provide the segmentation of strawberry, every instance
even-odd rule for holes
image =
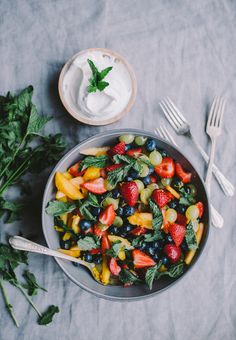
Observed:
[[[175,223],[174,223],[169,226],[169,232],[173,240],[176,245],[176,246],[180,246],[183,241],[183,240],[185,236],[186,230],[185,226]]]
[[[137,236],[141,235],[146,233],[147,229],[143,227],[137,227],[133,229],[130,233],[131,234]]]
[[[154,260],[149,256],[140,250],[138,249],[134,249],[132,252],[133,259],[133,263],[135,268],[141,268],[153,266],[156,264]]]
[[[100,254],[101,253],[101,249],[99,248],[95,249],[92,249],[88,252],[93,255]]]
[[[112,225],[115,219],[116,215],[114,208],[112,204],[109,204],[99,215],[99,221],[104,225],[108,226]]]
[[[203,203],[199,201],[200,202],[196,203],[196,205],[199,211],[199,217],[200,219],[203,215],[204,211],[204,207]]]
[[[185,215],[178,213],[177,214],[177,218],[175,222],[178,224],[185,226],[186,226],[187,222],[187,219]]]
[[[129,206],[133,206],[136,204],[139,194],[138,188],[137,184],[133,181],[129,181],[131,182],[124,182],[121,186],[121,193],[124,199]]]
[[[148,177],[150,177],[151,183],[156,183],[157,181],[156,177],[151,175]]]
[[[161,189],[155,189],[152,194],[152,197],[153,199],[160,208],[163,208],[171,199],[170,195],[163,190]]]
[[[111,258],[109,263],[109,267],[110,271],[112,274],[113,275],[118,276],[121,270],[121,268],[117,263],[116,259],[115,258]]]
[[[102,178],[106,178],[107,176],[106,170],[104,169],[100,169],[100,174]]]
[[[191,181],[192,173],[189,173],[185,172],[180,163],[176,163],[175,167],[176,175],[180,178],[183,183],[189,183]]]
[[[117,144],[108,151],[109,156],[112,157],[117,154],[122,155],[125,153],[125,143],[123,142],[121,142]]]
[[[102,234],[101,243],[101,248],[103,255],[106,251],[106,250],[110,248],[110,243],[108,238],[106,234],[104,234],[103,236]]]
[[[155,166],[155,171],[160,177],[165,178],[172,178],[174,175],[175,171],[175,167],[173,159],[169,157],[164,157],[166,158],[163,158],[161,163],[159,165]]]
[[[94,235],[98,236],[99,237],[107,233],[105,229],[105,231],[101,230],[101,228],[97,227],[99,226],[95,224],[94,227]]]
[[[102,178],[96,178],[98,179],[91,180],[82,184],[81,183],[81,187],[86,189],[91,192],[97,194],[101,194],[106,192],[107,191],[104,184],[104,179]]]
[[[79,161],[69,168],[69,173],[75,177],[80,176],[81,176],[85,173],[86,169],[82,171],[80,171],[78,170],[80,165],[81,161]]]
[[[105,168],[105,171],[108,172],[113,171],[117,169],[122,167],[124,165],[120,164],[113,164]]]
[[[164,252],[170,260],[173,263],[177,262],[179,259],[181,255],[181,251],[179,247],[173,244],[166,244],[164,248]]]
[[[93,232],[93,228],[91,227],[83,232],[86,234],[92,234]]]
[[[127,155],[131,157],[135,157],[139,156],[142,152],[142,148],[134,148],[136,149],[131,149],[126,152],[126,156]]]

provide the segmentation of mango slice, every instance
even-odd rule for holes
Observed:
[[[58,249],[58,251],[67,255],[74,257],[79,257],[80,255],[80,248],[79,250],[78,246],[73,246],[75,247],[70,247],[72,248],[68,250],[64,249]]]
[[[84,196],[80,191],[80,190],[73,185],[70,181],[71,180],[66,179],[62,173],[61,172],[57,172],[55,176],[55,184],[58,190],[64,193],[65,195],[74,200],[76,200],[84,198]]]
[[[100,168],[94,167],[93,166],[88,168],[87,168],[83,177],[84,182],[88,182],[87,181],[96,179],[100,177]]]
[[[87,155],[96,156],[105,155],[110,148],[111,147],[96,147],[85,149],[81,151],[80,150],[80,154]]]
[[[152,229],[152,223],[153,217],[152,213],[143,212],[135,212],[134,214],[128,217],[128,220],[131,225],[135,225],[147,228],[148,229]]]
[[[123,246],[127,249],[133,249],[133,248],[130,242],[126,239],[122,237],[114,235],[108,235],[108,237],[109,241],[113,243],[119,241],[120,241],[122,246]]]
[[[109,269],[108,264],[107,256],[105,255],[103,255],[102,268],[101,277],[100,275],[101,282],[105,285],[107,285],[109,283],[110,277],[111,274]]]
[[[200,222],[199,227],[196,233],[196,240],[198,245],[199,245],[202,237],[204,228],[204,224]],[[197,250],[197,249],[193,250],[189,250],[185,258],[185,262],[188,266],[190,264]]]

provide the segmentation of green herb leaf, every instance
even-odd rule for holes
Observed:
[[[54,221],[55,225],[63,229],[65,233],[66,232],[68,233],[75,239],[77,239],[78,235],[74,232],[72,228],[68,227],[62,220],[59,216],[55,216],[54,219]]]
[[[4,268],[7,261],[12,264],[12,267],[15,268],[21,263],[28,264],[28,260],[27,253],[23,251],[18,251],[13,249],[7,245],[3,244],[0,244],[0,270]]]
[[[102,155],[100,156],[88,156],[84,158],[81,162],[79,167],[79,171],[82,171],[89,167],[93,166],[99,168],[103,168],[105,167],[108,160],[108,156],[106,155]]]
[[[180,276],[183,272],[184,267],[184,263],[182,261],[176,264],[171,265],[167,271],[162,272],[158,272],[156,278],[158,279],[163,276],[168,276],[172,278],[176,278]]]
[[[149,233],[144,235],[144,238],[145,242],[151,242],[161,240],[165,239],[164,238],[164,233],[160,230],[155,231],[153,234],[149,234]]]
[[[49,306],[47,310],[39,317],[38,322],[39,325],[46,325],[52,322],[53,318],[53,316],[57,313],[59,313],[59,308],[56,306],[53,305]]]
[[[68,213],[72,211],[76,208],[76,205],[72,202],[66,202],[55,200],[54,201],[50,201],[47,206],[45,210],[46,210],[47,214],[55,216],[58,216],[63,214]]]
[[[92,72],[92,76],[89,80],[89,84],[90,83],[87,88],[87,91],[90,93],[98,91],[96,90],[103,91],[109,84],[110,83],[103,81],[103,80],[112,69],[114,67],[108,67],[104,69],[100,72],[99,71],[92,60],[88,59],[87,60],[87,61],[89,65]]]
[[[153,214],[153,216],[152,225],[154,230],[160,230],[161,227],[163,223],[163,217],[162,213],[160,209],[155,202],[150,199],[149,201],[149,205],[151,210]]]
[[[26,132],[28,135],[31,134],[38,134],[39,132],[43,127],[51,118],[44,116],[42,116],[38,115],[35,105],[32,105],[31,109],[31,113],[30,115],[28,124]]]
[[[119,278],[121,282],[126,283],[141,283],[142,281],[135,275],[130,271],[127,269],[122,269],[119,275]]]
[[[87,61],[89,65],[92,72],[93,77],[96,78],[99,73],[99,72],[93,61],[89,59],[87,59]]]
[[[194,250],[198,248],[197,240],[196,239],[196,235],[194,231],[192,223],[190,222],[187,226],[186,228],[185,239],[187,243],[188,247],[190,250]]]
[[[0,198],[0,209],[1,215],[5,213],[8,214],[5,216],[7,216],[4,222],[7,223],[11,223],[15,221],[15,220],[19,220],[21,216],[20,217],[20,213],[25,204],[21,203],[8,201],[2,198]]]
[[[39,285],[36,280],[35,275],[27,270],[25,272],[24,270],[23,277],[25,278],[26,282],[27,283],[22,286],[28,290],[28,294],[31,296],[36,295],[38,291],[38,289],[40,289],[46,292],[47,292],[47,290]]]
[[[195,199],[193,198],[191,194],[186,193],[184,186],[183,188],[182,186],[179,190],[181,196],[179,202],[181,204],[186,205],[190,205],[194,203],[195,203]]]
[[[94,207],[100,207],[100,205],[98,201],[97,196],[89,192],[87,197],[86,200],[88,204]]]
[[[162,264],[162,261],[159,261],[155,266],[151,267],[148,268],[145,275],[145,281],[149,287],[150,291],[152,289],[153,283]]]
[[[106,251],[106,254],[112,256],[110,257],[116,258],[122,247],[122,242],[120,241],[116,241],[118,242],[113,243],[112,247]]]
[[[80,250],[85,251],[99,248],[100,246],[100,242],[99,238],[94,235],[90,236],[85,236],[85,237],[78,240],[77,244]]]
[[[109,87],[109,83],[104,81],[99,81],[97,84],[97,88],[99,91],[103,91],[108,85]]]
[[[108,67],[104,69],[100,72],[99,73],[98,77],[100,81],[101,80],[104,79],[108,73],[112,70],[113,67],[109,66],[111,67]]]

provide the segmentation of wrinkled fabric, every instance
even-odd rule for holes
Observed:
[[[160,99],[169,95],[191,122],[192,129],[204,148],[209,151],[209,140],[204,131],[208,108],[215,95],[225,95],[227,103],[222,134],[217,143],[216,162],[235,185],[236,153],[236,111],[236,2],[231,0],[167,1],[147,0],[143,1],[67,0],[41,1],[31,0],[25,1],[1,0],[0,39],[0,93],[18,90],[32,83],[35,89],[34,100],[40,112],[55,117],[44,130],[53,133],[60,131],[65,136],[72,146],[96,133],[114,128],[127,127],[143,128],[151,131],[162,123],[167,124],[159,106]],[[80,289],[67,278],[52,258],[30,254],[30,266],[42,285],[48,288],[48,293],[40,292],[34,299],[42,311],[50,304],[57,304],[60,310],[52,324],[46,327],[36,325],[37,315],[20,293],[10,286],[6,285],[11,300],[21,324],[19,330],[14,326],[4,306],[2,298],[0,294],[0,339],[19,340],[43,339],[112,340],[130,339],[195,340],[231,340],[236,338],[236,258],[235,253],[236,233],[235,222],[236,218],[235,199],[224,196],[214,178],[212,184],[212,202],[224,217],[225,225],[222,231],[212,228],[206,248],[198,262],[185,278],[168,290],[150,299],[136,302],[119,303],[100,299]],[[134,68],[138,84],[137,99],[131,111],[120,121],[107,127],[93,127],[80,124],[70,116],[63,107],[58,96],[57,85],[59,73],[63,64],[75,53],[88,47],[103,47],[113,49],[127,58]],[[40,214],[43,190],[49,174],[48,170],[38,176],[31,177],[33,190],[30,207],[22,216],[22,220],[11,225],[1,226],[1,241],[5,241],[7,235],[22,231],[25,236],[41,243],[45,242],[42,234]],[[205,165],[192,143],[184,137],[176,137],[181,148],[203,176],[205,176]]]

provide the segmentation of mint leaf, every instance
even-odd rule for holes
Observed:
[[[97,88],[99,91],[103,91],[108,85],[109,87],[109,83],[104,81],[99,81],[97,84]]]
[[[97,196],[89,192],[87,197],[86,200],[88,204],[94,207],[100,207],[100,205],[98,201]]]
[[[149,205],[151,210],[153,214],[153,218],[152,223],[153,229],[157,231],[158,229],[159,231],[163,223],[163,217],[162,213],[160,209],[155,202],[150,199],[149,201]]]
[[[126,283],[141,283],[142,281],[135,275],[130,271],[127,269],[122,269],[119,275],[119,278],[121,282]]]
[[[88,59],[87,60],[87,61],[89,65],[92,72],[92,76],[89,80],[89,84],[90,83],[87,87],[87,91],[90,93],[98,91],[96,90],[103,91],[108,85],[109,87],[109,83],[103,80],[112,69],[114,67],[111,67],[111,66],[104,69],[100,72],[99,71],[92,60]]]
[[[115,258],[119,255],[118,254],[122,247],[122,242],[120,241],[116,241],[118,242],[113,243],[112,247],[106,251],[106,254],[111,256],[111,257]]]
[[[59,313],[59,308],[56,306],[52,305],[50,306],[49,306],[47,310],[39,317],[38,322],[39,325],[46,325],[52,322],[53,318],[56,313]]]
[[[63,214],[68,213],[72,211],[76,208],[76,205],[72,202],[64,202],[56,200],[52,201],[50,201],[47,206],[45,210],[46,210],[47,214],[55,216],[58,216]]]
[[[145,281],[147,285],[148,285],[150,290],[152,289],[153,283],[162,264],[162,261],[159,261],[159,263],[152,267],[149,267],[146,272],[145,277]]]
[[[31,112],[27,128],[27,133],[28,135],[33,134],[38,134],[39,132],[42,128],[51,118],[44,116],[42,116],[38,115],[36,107],[32,104]]]
[[[108,67],[104,69],[100,72],[99,73],[98,77],[100,81],[105,78],[107,74],[111,71],[113,67],[109,66],[111,67]]]
[[[87,87],[87,92],[89,93],[96,92],[97,88],[96,86],[90,85],[88,86]]]
[[[103,168],[105,167],[108,160],[108,156],[106,155],[103,155],[99,156],[88,156],[86,157],[80,162],[79,171],[82,171],[89,167],[94,166],[94,167]]]
[[[100,242],[99,238],[94,235],[92,236],[85,236],[85,237],[78,240],[77,243],[78,246],[80,250],[85,251],[99,248],[100,246]]]
[[[31,296],[36,295],[38,291],[38,289],[40,289],[46,292],[47,292],[47,290],[39,285],[36,280],[35,275],[27,270],[23,273],[23,277],[25,278],[26,282],[27,283],[23,285],[24,288],[28,290],[28,294]]]
[[[191,194],[186,193],[185,189],[183,188],[185,187],[181,187],[179,190],[181,198],[180,196],[180,198],[179,203],[185,205],[190,205],[194,203],[195,203],[195,199],[193,198]]]
[[[87,59],[87,61],[89,65],[92,72],[93,77],[96,79],[99,73],[99,72],[93,61],[89,59]]]
[[[196,239],[196,235],[194,231],[192,223],[190,222],[187,226],[186,228],[185,239],[187,243],[188,247],[190,250],[194,250],[198,248],[197,240]]]
[[[158,279],[163,276],[168,276],[172,278],[176,278],[180,276],[183,272],[184,268],[184,264],[182,261],[176,264],[171,265],[167,271],[162,272],[158,272],[156,276],[157,280]]]

